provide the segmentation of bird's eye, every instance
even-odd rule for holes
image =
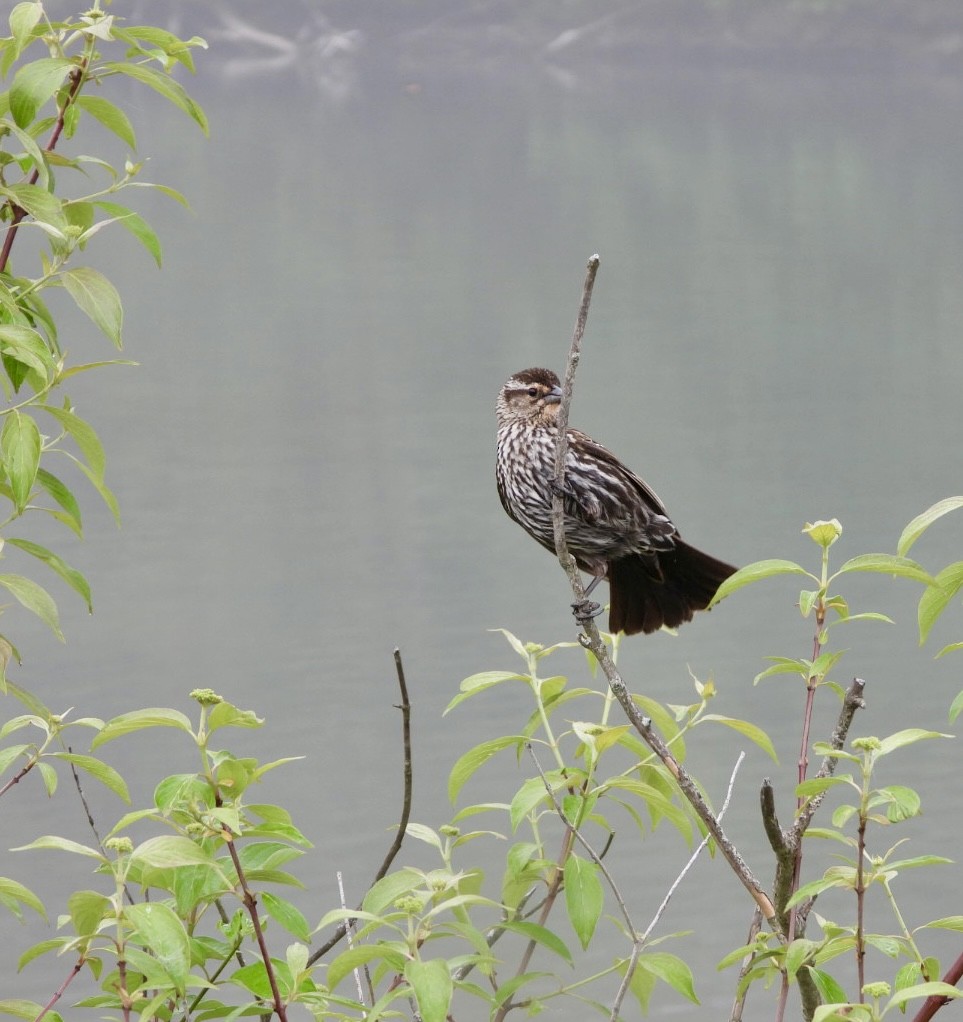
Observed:
[[[530,387],[528,390],[528,395],[532,398],[538,397],[539,392],[537,387]]]

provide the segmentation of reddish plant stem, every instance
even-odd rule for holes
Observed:
[[[242,902],[250,916],[262,959],[272,992],[274,1010],[281,1022],[287,1022],[286,1009],[282,1000],[270,954],[258,914],[256,897],[248,888],[242,865],[239,858],[232,835],[228,835],[226,842],[238,879],[242,892]],[[220,805],[220,798],[216,800]]]
[[[927,998],[911,1022],[929,1022],[940,1008],[949,1003],[951,999],[940,995],[935,995]],[[943,976],[942,981],[951,985],[957,985],[963,977],[963,954],[962,952]]]
[[[86,959],[82,955],[74,965],[70,972],[54,993],[51,998],[36,1017],[34,1022],[41,1022],[45,1015],[52,1010],[53,1006],[60,1000],[69,985],[82,969]]]
[[[63,105],[58,112],[58,117],[47,143],[43,151],[48,153],[53,151],[63,131],[66,112],[76,97],[85,80],[88,66],[88,57],[83,57],[79,65],[69,74],[70,86]],[[12,219],[6,233],[0,255],[0,274],[6,270],[12,248],[20,224],[26,215],[26,210],[20,206],[12,205]],[[28,179],[28,184],[35,185],[39,179],[40,169],[36,166]]]
[[[858,830],[856,887],[857,915],[856,940],[857,978],[859,993],[859,1003],[864,1003],[863,988],[865,984],[865,963],[864,918],[865,890],[864,877],[864,862],[866,823],[866,817],[861,814]]]

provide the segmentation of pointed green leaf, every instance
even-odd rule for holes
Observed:
[[[57,419],[63,429],[72,437],[86,460],[88,466],[96,478],[102,481],[105,467],[105,457],[103,448],[95,431],[87,422],[68,410],[49,405],[42,405],[43,410]]]
[[[918,622],[921,646],[925,643],[934,624],[946,608],[963,586],[963,560],[949,565],[940,571],[936,577],[936,584],[923,592],[918,606]]]
[[[35,614],[48,626],[61,641],[65,641],[60,627],[56,604],[46,590],[28,578],[13,574],[1,574],[0,585],[7,589],[22,605]]]
[[[10,91],[10,111],[14,121],[19,127],[24,128],[32,123],[38,111],[59,89],[70,72],[76,66],[73,61],[63,58],[48,57],[35,60],[20,67],[14,77]]]
[[[20,918],[22,918],[19,908],[20,903],[34,909],[43,919],[47,918],[43,903],[31,890],[14,880],[4,877],[0,877],[0,904],[4,904]]]
[[[519,934],[542,945],[560,957],[570,965],[574,965],[571,953],[563,941],[552,931],[543,926],[531,922],[515,921],[500,924],[503,929]]]
[[[78,535],[82,535],[82,522],[80,506],[73,494],[61,480],[42,467],[38,469],[36,481],[38,485],[42,487],[65,512],[66,516],[72,524],[71,526]]]
[[[942,738],[951,738],[951,735],[917,728],[912,728],[899,731],[880,740],[879,756],[885,755],[895,750],[925,739]]]
[[[99,96],[94,96],[86,93],[78,96],[75,101],[76,105],[87,112],[118,137],[132,150],[136,150],[136,139],[133,127],[124,111],[109,101]]]
[[[61,752],[52,754],[54,758],[64,760],[83,770],[110,789],[124,801],[129,804],[131,800],[126,783],[121,775],[113,768],[99,759],[87,755]]]
[[[103,920],[114,914],[110,899],[98,892],[82,890],[72,893],[68,899],[68,910],[76,933],[80,936],[93,936],[97,931],[99,926]]]
[[[93,611],[89,584],[81,573],[67,564],[58,556],[46,548],[40,545],[27,540],[10,537],[6,543],[21,549],[44,562],[77,592],[81,595],[87,605],[89,613]]]
[[[905,1004],[910,1000],[937,997],[947,1000],[957,999],[963,997],[963,991],[952,985],[941,981],[934,981],[920,984],[906,988],[895,993],[887,1006],[887,1011],[890,1006],[897,1007]]]
[[[57,850],[94,858],[104,863],[108,862],[103,854],[98,850],[68,839],[52,835],[48,835],[39,838],[28,844],[11,850],[16,851]]]
[[[43,13],[43,9],[41,3],[34,0],[15,4],[8,19],[14,44],[13,59],[18,58],[28,42],[32,38],[33,30],[40,20]]]
[[[326,983],[331,990],[335,989],[345,977],[355,970],[373,961],[384,959],[387,965],[395,972],[402,972],[407,961],[403,952],[403,945],[397,944],[380,943],[378,944],[358,945],[340,954],[329,964],[326,977]]]
[[[35,422],[29,415],[15,410],[6,417],[0,437],[0,451],[18,512],[22,513],[28,502],[38,470],[42,444],[39,430]]]
[[[37,223],[46,225],[51,228],[53,234],[63,240],[67,221],[63,211],[63,204],[61,200],[40,186],[28,183],[22,183],[6,186],[0,186],[0,194],[5,196],[32,216]]]
[[[193,119],[200,127],[206,136],[210,133],[206,117],[202,109],[175,80],[162,72],[142,64],[129,64],[113,62],[106,62],[103,66],[104,70],[119,73],[144,83],[167,99]]]
[[[123,714],[110,720],[94,738],[91,744],[92,750],[108,741],[144,729],[154,727],[174,727],[192,735],[191,721],[178,710],[163,708],[149,708]]]
[[[163,835],[151,838],[136,846],[131,855],[131,863],[138,863],[159,869],[166,869],[192,865],[214,866],[215,862],[209,854],[199,845],[187,838],[179,835]]]
[[[461,789],[471,776],[501,750],[511,747],[517,747],[525,741],[523,737],[517,736],[505,736],[482,743],[461,756],[452,769],[449,776],[448,791],[449,798],[454,804]]]
[[[905,527],[898,542],[898,554],[904,557],[919,537],[930,525],[944,515],[959,508],[963,508],[963,495],[944,499],[936,503],[915,518]]]
[[[446,962],[440,959],[434,959],[429,961],[409,960],[406,964],[404,974],[414,993],[420,1015],[424,1022],[446,1022],[449,1012],[453,990],[453,983]]]
[[[777,755],[771,741],[766,732],[757,726],[747,721],[713,714],[705,714],[700,721],[715,721],[742,734],[768,754],[774,761],[778,763]]]
[[[288,901],[268,892],[261,892],[260,899],[267,914],[286,930],[299,940],[306,942],[310,941],[310,928],[303,914],[292,904]]]
[[[175,982],[177,991],[181,993],[185,990],[191,964],[190,941],[183,924],[174,911],[166,904],[155,902],[127,906],[124,912],[125,919],[135,930],[135,940],[150,950],[151,956],[158,960],[167,974]]]
[[[158,267],[161,267],[162,257],[160,242],[156,234],[146,221],[136,213],[124,206],[103,200],[98,200],[96,205],[117,218],[119,223],[137,238],[154,259]]]
[[[598,876],[598,868],[594,863],[573,853],[568,858],[563,869],[565,899],[569,917],[574,930],[584,950],[589,945],[604,906],[604,892]]]
[[[699,1000],[695,994],[692,973],[687,964],[680,958],[668,952],[642,954],[638,960],[638,967],[656,976],[692,1002],[698,1004]]]
[[[769,559],[752,563],[738,570],[722,583],[709,605],[711,607],[715,605],[722,599],[745,586],[761,580],[783,574],[799,574],[808,576],[818,583],[817,579],[795,562],[781,559]]]
[[[77,267],[63,271],[62,278],[65,287],[78,306],[101,330],[114,344],[118,349],[122,348],[121,334],[123,319],[123,309],[119,294],[113,284],[100,272],[90,267]]]
[[[833,574],[832,578],[854,571],[863,572],[872,572],[910,578],[928,585],[933,584],[934,580],[919,564],[907,558],[883,553],[871,553],[855,557],[846,562]]]

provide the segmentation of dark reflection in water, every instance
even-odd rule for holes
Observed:
[[[344,869],[352,900],[381,860],[401,787],[391,648],[402,646],[415,705],[416,820],[445,823],[445,775],[468,745],[522,728],[530,709],[521,691],[496,691],[441,719],[462,678],[479,670],[517,667],[493,626],[545,643],[573,637],[565,582],[556,565],[504,518],[493,489],[493,398],[505,376],[528,363],[563,367],[586,257],[602,256],[572,421],[601,438],[653,483],[688,538],[736,564],[778,555],[816,564],[816,549],[798,532],[806,519],[837,516],[845,524],[838,557],[894,548],[902,525],[933,501],[960,491],[963,235],[958,83],[938,79],[671,68],[565,89],[543,72],[494,78],[423,74],[416,89],[392,73],[369,75],[335,108],[289,73],[212,85],[202,54],[195,90],[213,124],[210,142],[140,92],[130,96],[150,174],[187,192],[194,214],[148,196],[146,213],[164,237],[166,262],[159,276],[125,235],[92,252],[126,297],[128,354],[142,366],[79,380],[75,400],[101,431],[125,520],[122,532],[91,510],[88,542],[71,556],[91,576],[98,613],[89,621],[63,597],[68,645],[61,651],[18,619],[26,665],[15,677],[53,705],[105,717],[145,704],[186,706],[186,691],[203,684],[268,717],[266,729],[230,739],[239,754],[307,757],[267,783],[264,798],[284,798],[317,847],[304,873],[316,891],[302,906],[314,920],[336,899],[333,871]],[[634,688],[673,703],[692,699],[687,668],[718,683],[717,713],[757,720],[781,748],[779,768],[750,746],[727,825],[763,878],[771,872],[755,804],[760,778],[772,774],[788,819],[803,693],[783,679],[752,688],[765,655],[807,656],[811,629],[794,608],[799,586],[776,582],[738,596],[679,634],[626,643],[622,662]],[[883,610],[897,625],[852,625],[840,681],[856,672],[871,684],[857,733],[884,734],[909,724],[943,730],[959,666],[930,656],[957,635],[948,621],[931,649],[915,647],[915,587],[872,577],[846,582],[853,609]],[[717,919],[678,947],[697,968],[704,1005],[726,1005],[733,979],[712,966],[742,939],[749,908],[719,861],[705,861],[676,899],[665,932]],[[612,855],[644,919],[687,854],[669,834],[638,845],[626,826]],[[932,762],[905,756],[886,779],[923,787],[930,815],[910,828],[914,853],[954,854],[960,795],[936,812]],[[105,750],[133,780],[139,805],[185,749],[167,734]],[[64,790],[53,806],[21,791],[8,847],[53,830],[86,840],[82,817]],[[689,743],[716,800],[744,739],[727,731]],[[959,558],[963,518],[936,527],[914,552],[932,570]],[[513,761],[492,764],[465,795],[475,801],[508,801],[520,780]],[[921,920],[947,911],[924,877],[904,881]],[[47,965],[3,986],[42,999],[58,970]],[[102,830],[120,813],[116,803],[90,792]],[[47,892],[93,884],[65,873],[42,881]],[[826,737],[836,710],[828,697],[817,712],[816,735]],[[23,882],[55,860],[14,860]],[[570,652],[558,668],[587,683],[579,655]],[[81,333],[67,347],[104,354]],[[652,1013],[677,1010],[667,994]]]

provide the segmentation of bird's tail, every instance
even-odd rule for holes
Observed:
[[[634,555],[610,563],[608,573],[610,588],[609,630],[614,633],[624,631],[627,635],[653,632],[663,626],[676,627],[692,619],[695,611],[705,609],[724,580],[737,570],[676,538],[674,549],[646,557]]]

